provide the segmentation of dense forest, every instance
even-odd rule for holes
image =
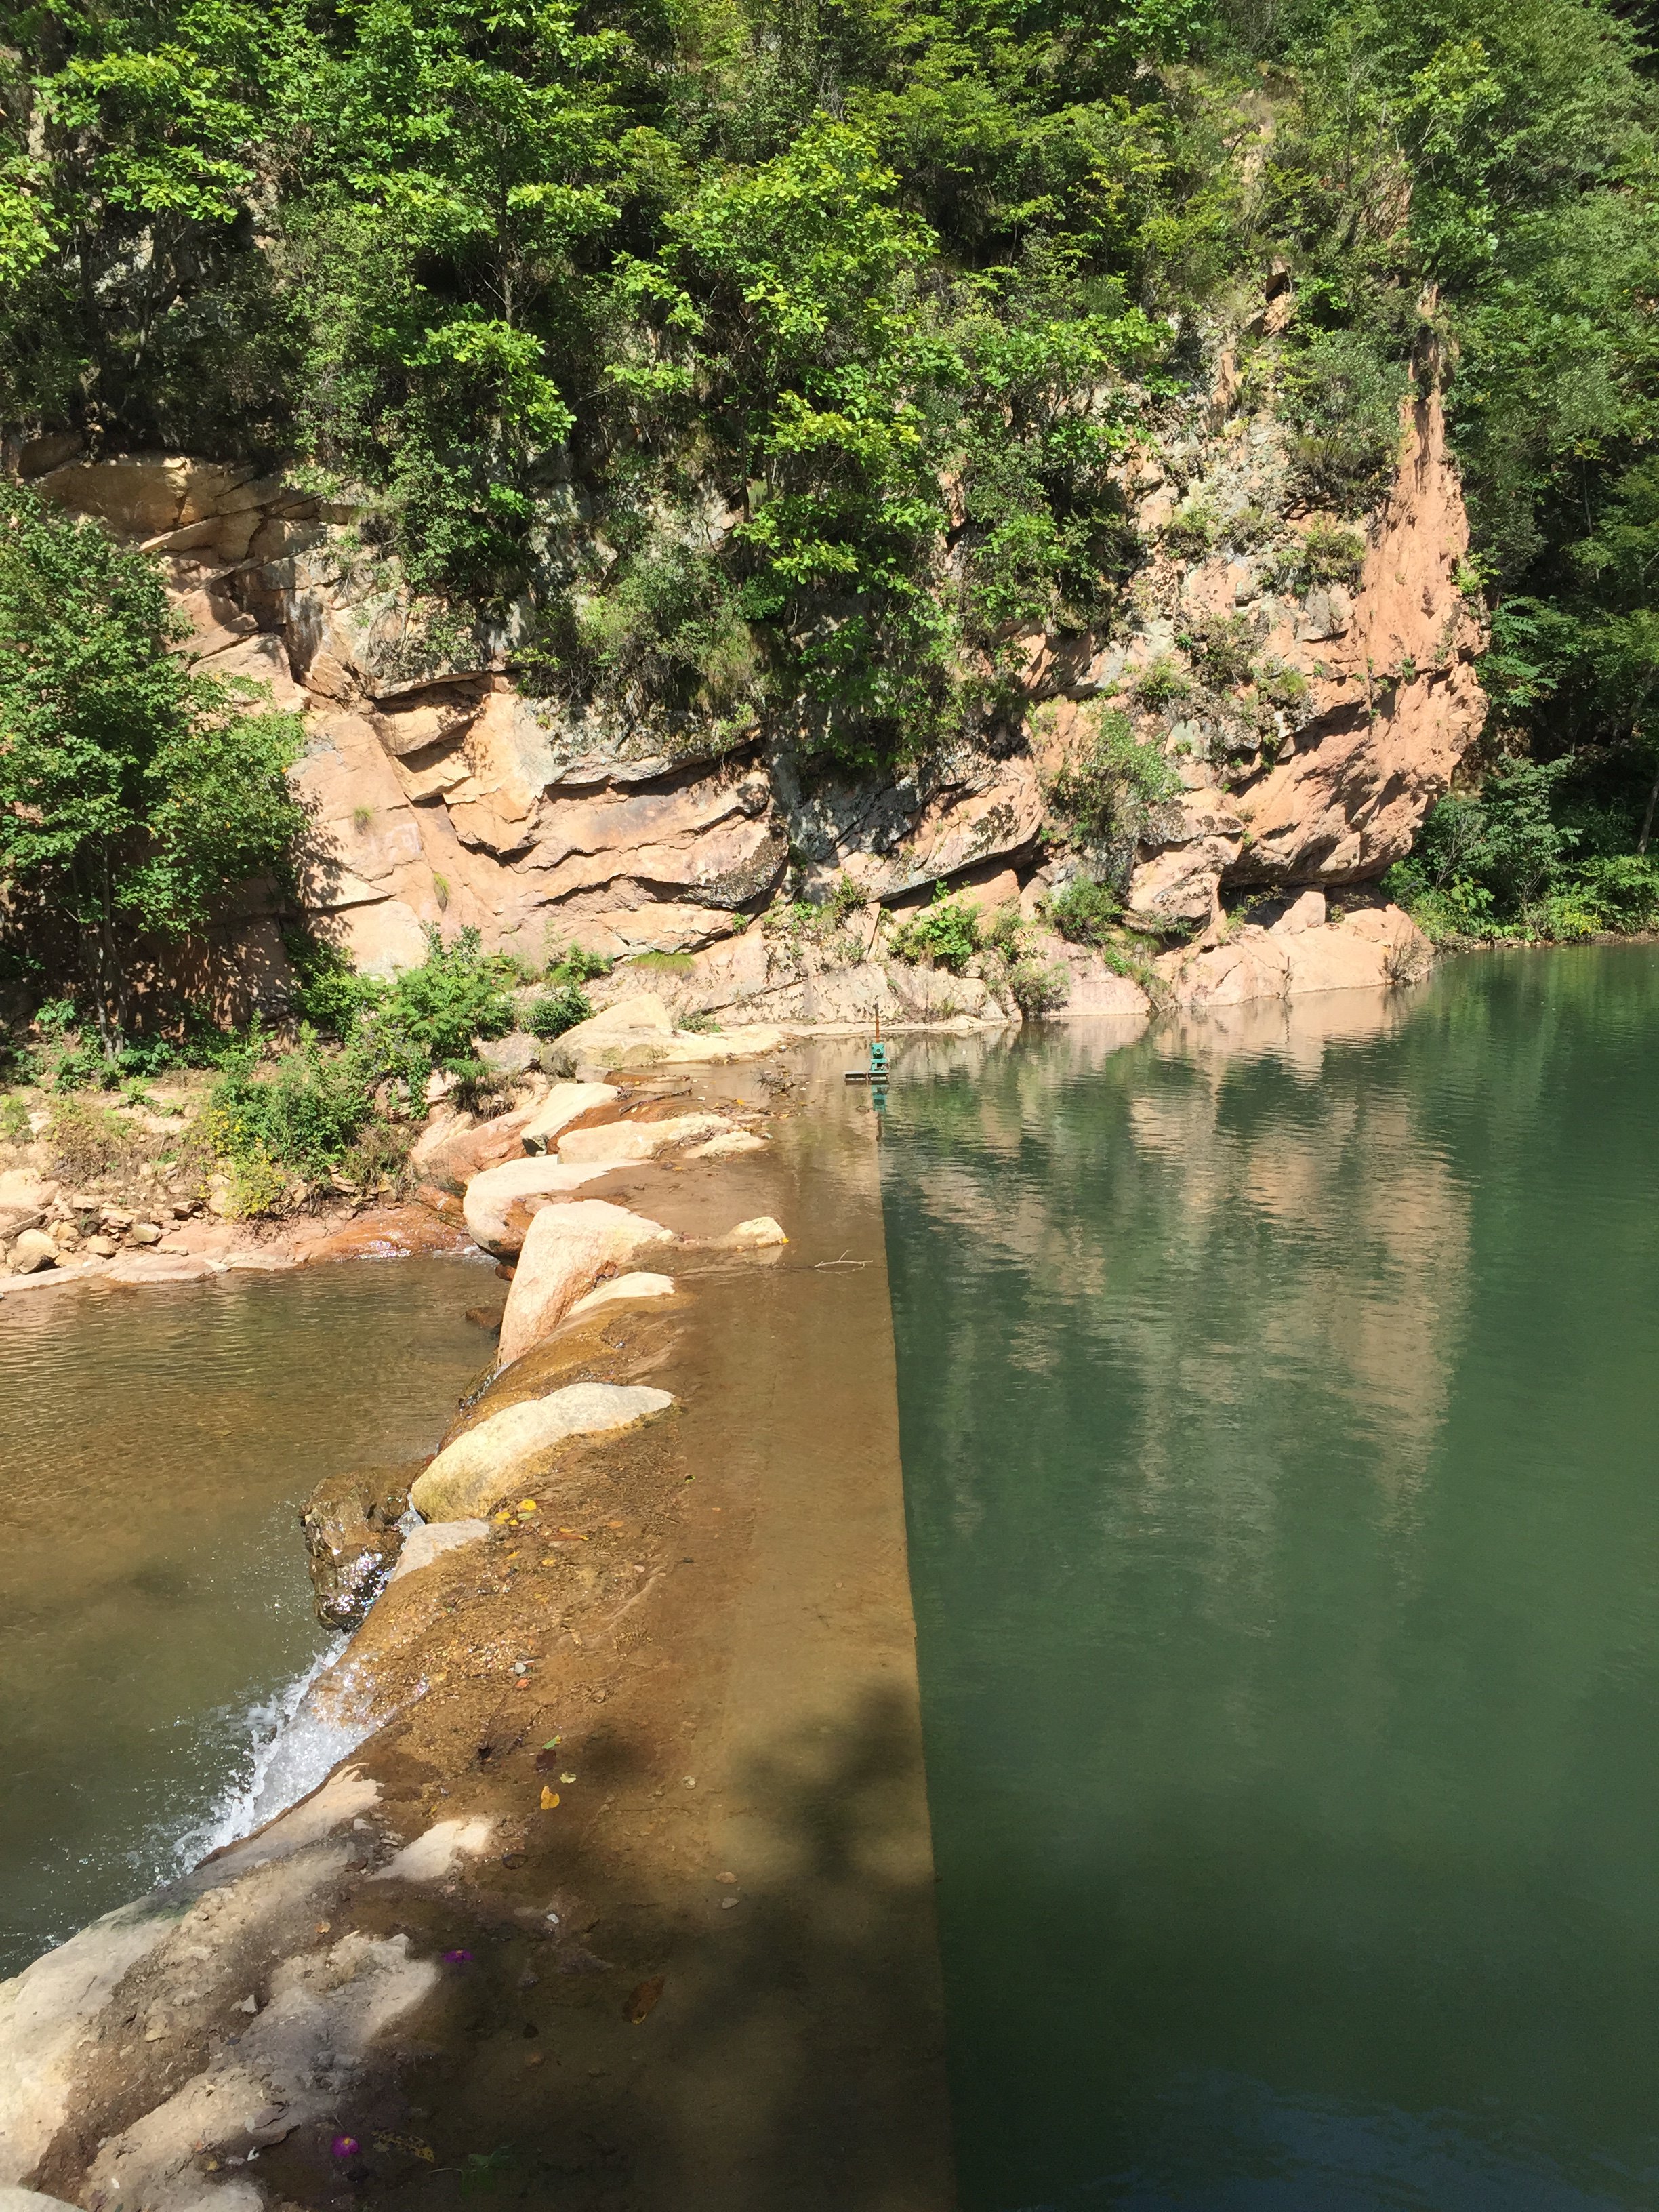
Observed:
[[[1476,531],[1468,585],[1490,614],[1492,725],[1468,788],[1438,808],[1398,884],[1444,930],[1541,915],[1558,933],[1647,915],[1659,895],[1644,860],[1659,787],[1659,450],[1655,88],[1642,18],[1596,0],[90,0],[80,8],[14,6],[0,66],[0,418],[13,441],[74,428],[102,452],[149,447],[277,463],[356,505],[363,537],[434,610],[483,610],[510,629],[520,683],[553,696],[657,701],[719,732],[767,722],[811,756],[882,763],[996,718],[1026,634],[1107,624],[1140,555],[1114,468],[1182,395],[1206,388],[1220,336],[1237,344],[1242,388],[1285,416],[1310,505],[1358,517],[1389,476],[1410,380],[1442,381]],[[28,733],[44,640],[63,630],[61,593],[16,555],[40,520],[15,489],[0,606],[15,654],[0,715]],[[222,702],[173,697],[169,711],[212,720]],[[276,774],[283,737],[266,725],[259,775]],[[16,743],[0,751],[0,798],[20,771]]]

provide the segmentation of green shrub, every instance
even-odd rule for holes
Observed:
[[[410,1103],[418,1100],[431,1073],[438,1067],[475,1084],[484,1073],[473,1052],[475,1039],[502,1036],[515,1025],[515,1011],[507,986],[519,980],[520,963],[508,955],[483,953],[478,930],[465,928],[447,947],[436,927],[428,927],[426,960],[387,981],[356,974],[341,951],[307,938],[291,937],[285,941],[296,981],[291,1006],[307,1031],[337,1039],[346,1048],[345,1061],[368,1086],[384,1078],[393,1079]],[[272,1158],[299,1166],[298,1158],[277,1149]]]
[[[1581,889],[1575,886],[1548,893],[1528,911],[1526,921],[1540,935],[1554,941],[1567,943],[1601,933],[1607,928],[1607,921],[1594,901],[1586,897]]]
[[[977,915],[972,908],[947,894],[942,883],[936,885],[933,902],[911,921],[894,929],[889,944],[896,957],[910,961],[927,961],[954,974],[960,974],[971,957],[980,949],[981,935]]]
[[[305,819],[283,776],[303,747],[299,717],[255,708],[258,686],[199,672],[178,649],[190,625],[169,604],[159,562],[118,544],[99,521],[72,516],[13,483],[0,482],[0,879],[6,887],[0,929],[9,938],[44,920],[80,951],[85,999],[100,1007],[103,1045],[126,1027],[134,941],[149,933],[177,939],[210,921],[226,895],[258,872],[280,869]]]
[[[1158,742],[1137,739],[1131,722],[1120,708],[1100,710],[1093,729],[1087,732],[1050,780],[1047,793],[1050,809],[1062,830],[1075,843],[1097,843],[1112,836],[1137,836],[1151,808],[1172,798],[1181,788],[1179,774]]]
[[[427,929],[428,959],[400,974],[359,1023],[370,1032],[387,1072],[398,1072],[423,1060],[429,1066],[471,1058],[474,1039],[502,1036],[514,1027],[515,1011],[504,983],[514,969],[503,957],[483,955],[477,929],[464,928],[447,949],[435,926]]]
[[[223,1164],[229,1179],[226,1208],[232,1218],[240,1219],[257,1218],[280,1211],[289,1195],[292,1178],[289,1171],[258,1147],[225,1158]]]
[[[1024,920],[1017,903],[1008,901],[980,918],[980,932],[982,945],[1011,961],[1018,958],[1025,952],[1030,925]]]
[[[1373,502],[1394,468],[1401,438],[1401,408],[1410,386],[1404,362],[1389,356],[1387,338],[1368,330],[1316,331],[1287,363],[1284,380],[1286,410],[1297,429],[1291,446],[1298,490],[1347,514]]]
[[[1150,711],[1157,711],[1189,698],[1194,689],[1190,678],[1174,659],[1162,655],[1151,663],[1136,682],[1134,695],[1138,703]]]
[[[1392,866],[1382,879],[1382,888],[1412,918],[1433,944],[1440,945],[1464,939],[1491,937],[1499,929],[1492,891],[1465,875],[1453,874],[1440,881],[1433,881],[1419,860],[1410,858]]]
[[[108,1109],[79,1099],[65,1097],[54,1104],[44,1133],[53,1175],[77,1186],[100,1178],[117,1176],[131,1169],[140,1157],[143,1144],[142,1134],[131,1121]]]
[[[544,994],[532,1002],[524,1018],[524,1027],[537,1038],[551,1041],[590,1018],[593,1011],[589,999],[578,985],[571,983]]]
[[[208,1105],[208,1134],[216,1154],[252,1175],[294,1170],[316,1180],[330,1176],[375,1112],[374,1085],[379,1072],[371,1052],[360,1039],[337,1052],[326,1052],[313,1032],[303,1030],[297,1047],[267,1066],[260,1064],[257,1045],[250,1047],[214,1085]]]
[[[1224,691],[1251,684],[1256,673],[1252,656],[1253,636],[1249,617],[1240,615],[1227,617],[1206,615],[1194,617],[1176,635],[1201,681],[1212,690]]]
[[[554,983],[581,985],[610,974],[615,963],[611,958],[571,942],[557,951],[550,951],[544,969],[545,979]]]
[[[306,933],[293,932],[284,933],[284,950],[295,980],[289,1006],[296,1018],[324,1035],[343,1040],[355,1033],[360,1018],[384,1000],[389,987],[380,979],[357,974],[344,952]]]
[[[1367,550],[1365,538],[1358,532],[1317,520],[1301,535],[1295,545],[1281,553],[1272,565],[1268,580],[1280,587],[1290,586],[1300,589],[1335,582],[1349,587],[1358,581]]]
[[[695,959],[690,952],[653,950],[635,955],[629,963],[634,968],[672,975],[690,974],[695,969]]]
[[[720,1034],[720,1024],[714,1014],[708,1012],[698,1012],[686,1016],[678,1023],[679,1030],[694,1034]]]
[[[714,556],[683,544],[659,541],[617,562],[599,590],[573,593],[549,606],[536,637],[519,658],[518,669],[527,689],[600,702],[639,719],[653,705],[700,724],[749,726],[753,715],[744,712],[760,677],[760,660],[734,585]]]
[[[1256,690],[1264,703],[1293,716],[1305,707],[1310,696],[1310,684],[1301,672],[1277,660],[1262,663],[1256,671]]]
[[[52,1068],[51,1081],[53,1090],[66,1092],[97,1088],[114,1088],[118,1079],[118,1064],[106,1055],[94,1036],[82,1034],[66,1040],[57,1054]]]
[[[385,1194],[396,1189],[404,1178],[414,1132],[411,1125],[371,1117],[342,1152],[332,1169],[332,1179],[358,1190],[376,1191]]]
[[[866,894],[851,877],[842,871],[837,877],[823,904],[823,910],[830,924],[837,928],[868,902]]]
[[[15,1095],[0,1098],[0,1141],[15,1144],[25,1143],[30,1135],[29,1110],[26,1099]]]
[[[1163,546],[1174,558],[1189,561],[1201,560],[1216,542],[1220,526],[1213,511],[1206,504],[1196,503],[1176,512],[1164,526],[1161,533]]]
[[[1631,931],[1651,929],[1659,924],[1659,860],[1628,852],[1599,856],[1577,863],[1573,872],[1577,896],[1597,918],[1597,929]]]
[[[1048,900],[1047,909],[1052,926],[1068,941],[1099,949],[1109,942],[1123,914],[1122,902],[1109,885],[1084,876],[1075,876]]]
[[[1070,973],[1062,963],[1048,963],[1032,956],[1015,960],[1006,970],[1006,986],[1022,1013],[1029,1018],[1051,1012],[1066,1004],[1070,992]]]
[[[67,999],[43,1002],[33,1021],[33,1041],[14,1050],[18,1075],[45,1088],[67,1092],[96,1089],[110,1091],[181,1068],[217,1066],[239,1048],[237,1033],[221,1029],[210,1009],[189,1004],[156,1012],[170,1024],[167,1029],[137,1035],[112,1030],[106,1044],[81,1024],[76,1005]]]

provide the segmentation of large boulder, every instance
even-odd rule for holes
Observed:
[[[1063,966],[1069,979],[1065,1003],[1054,1009],[1054,1018],[1074,1023],[1103,1020],[1145,1024],[1151,1016],[1151,1001],[1145,989],[1133,979],[1109,968],[1097,951],[1071,944],[1049,933],[1038,940],[1039,957]]]
[[[43,1228],[28,1228],[19,1233],[11,1249],[11,1265],[15,1273],[27,1274],[55,1267],[59,1256],[58,1247],[51,1235]]]
[[[432,1565],[447,1553],[487,1539],[490,1532],[490,1523],[483,1518],[466,1518],[425,1523],[414,1529],[404,1541],[397,1563],[387,1578],[388,1586]]]
[[[732,1127],[701,1143],[690,1146],[684,1157],[688,1160],[714,1160],[740,1157],[767,1150],[767,1140],[758,1134]]]
[[[1329,991],[1370,988],[1420,980],[1432,963],[1431,947],[1400,908],[1363,908],[1339,921],[1287,933],[1247,926],[1224,943],[1202,951],[1165,955],[1155,963],[1177,1007],[1200,1011]]]
[[[308,1557],[318,1619],[328,1628],[349,1629],[361,1621],[398,1559],[403,1541],[398,1525],[409,1504],[408,1480],[391,1470],[352,1470],[323,1479],[298,1514]]]
[[[649,1039],[665,1040],[674,1033],[674,1018],[660,994],[640,992],[628,994],[563,1033],[558,1042],[562,1048],[575,1058],[588,1058],[620,1040]]]
[[[46,1206],[60,1193],[61,1186],[58,1182],[43,1177],[30,1168],[11,1168],[0,1172],[0,1212],[13,1210],[21,1212],[33,1212]]]
[[[678,1032],[673,1011],[658,993],[634,993],[622,998],[567,1032],[557,1041],[580,1074],[641,1066],[724,1063],[768,1054],[780,1049],[784,1041],[781,1030],[768,1023],[748,1024],[714,1033]]]
[[[782,1247],[789,1241],[781,1224],[770,1217],[760,1216],[738,1223],[731,1231],[710,1241],[714,1249],[738,1250],[760,1250]]]
[[[497,1501],[521,1488],[547,1452],[574,1437],[610,1433],[625,1428],[673,1404],[672,1394],[649,1387],[587,1382],[564,1387],[543,1398],[526,1400],[488,1417],[444,1449],[415,1483],[411,1495],[416,1508],[430,1522],[475,1520]]]
[[[524,1149],[520,1133],[539,1109],[532,1104],[478,1123],[470,1115],[440,1104],[410,1149],[410,1165],[427,1181],[458,1188],[489,1166],[519,1157]]]
[[[105,1270],[104,1280],[111,1284],[136,1288],[194,1283],[208,1279],[220,1272],[220,1265],[204,1255],[138,1249],[122,1251]]]
[[[563,1082],[556,1085],[523,1127],[521,1136],[522,1147],[526,1154],[544,1154],[555,1148],[561,1133],[574,1123],[600,1109],[614,1103],[622,1095],[614,1086],[600,1083]]]
[[[557,1326],[573,1304],[606,1275],[625,1272],[646,1252],[670,1248],[678,1240],[663,1225],[601,1200],[547,1206],[530,1221],[503,1314],[500,1346],[501,1365],[510,1364]]]
[[[649,1301],[678,1294],[678,1286],[674,1279],[657,1272],[634,1272],[602,1281],[598,1287],[578,1300],[568,1310],[565,1319],[572,1322],[607,1304],[635,1301]]]
[[[614,1164],[641,1162],[681,1146],[732,1133],[736,1125],[718,1114],[695,1113],[653,1121],[620,1121],[569,1132],[558,1143],[561,1161]]]
[[[474,1176],[466,1187],[463,1210],[468,1232],[480,1247],[499,1259],[511,1257],[523,1244],[530,1214],[555,1199],[563,1198],[608,1172],[608,1162],[566,1162],[544,1154],[509,1160]]]
[[[785,1031],[772,1024],[755,1023],[705,1034],[678,1033],[665,1038],[653,1036],[622,1039],[605,1054],[604,1065],[610,1069],[634,1066],[668,1066],[694,1065],[723,1065],[774,1054],[786,1043]]]

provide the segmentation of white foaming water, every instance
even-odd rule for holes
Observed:
[[[317,1788],[337,1763],[364,1741],[374,1724],[369,1720],[344,1722],[323,1717],[307,1698],[313,1684],[340,1658],[348,1640],[343,1635],[333,1638],[301,1675],[275,1696],[251,1708],[246,1717],[248,1747],[241,1772],[228,1785],[206,1818],[179,1839],[175,1872],[186,1873],[204,1858],[264,1826]]]

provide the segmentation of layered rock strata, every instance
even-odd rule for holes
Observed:
[[[902,905],[944,884],[1036,902],[1072,866],[1109,863],[1123,881],[1131,920],[1156,933],[1201,937],[1220,929],[1225,899],[1242,890],[1367,884],[1402,854],[1480,725],[1485,705],[1472,669],[1480,624],[1460,582],[1468,527],[1437,392],[1407,411],[1395,482],[1362,534],[1294,510],[1283,430],[1270,416],[1200,418],[1123,466],[1147,558],[1128,616],[1109,639],[1028,640],[1024,709],[992,746],[951,745],[896,775],[824,780],[757,735],[716,757],[669,753],[644,737],[520,694],[507,677],[513,630],[480,624],[435,650],[407,592],[356,546],[350,511],[252,471],[167,455],[63,459],[36,479],[45,496],[104,521],[165,559],[202,668],[265,682],[277,704],[304,711],[308,744],[292,781],[311,818],[300,879],[307,914],[366,969],[381,973],[422,957],[428,927],[477,926],[486,942],[539,962],[550,942],[577,941],[615,958],[647,953],[696,957],[702,1010],[742,1010],[757,1024],[914,1018],[928,1024],[1001,1015],[982,977],[948,975],[883,957],[872,902]],[[1139,822],[1130,848],[1072,860],[1049,801],[1053,772],[1086,740],[1103,705],[1127,712],[1178,769],[1182,790]],[[791,855],[809,896],[840,885],[866,902],[857,958],[796,957],[746,925],[778,896]],[[280,999],[284,972],[271,902],[254,889],[231,932],[246,975]],[[635,1056],[687,1057],[683,1041],[642,1036]],[[1116,995],[1099,973],[1077,972],[1083,1005]]]

